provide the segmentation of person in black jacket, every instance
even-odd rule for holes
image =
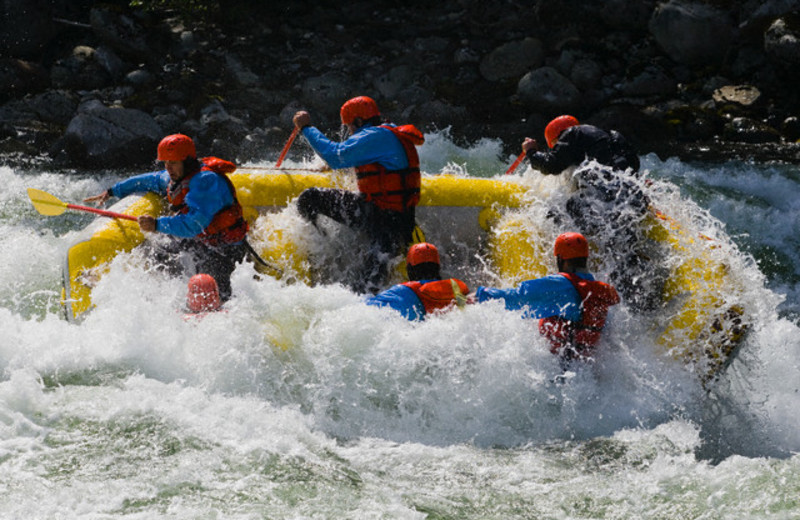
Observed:
[[[558,223],[567,217],[572,219],[579,231],[603,247],[605,256],[613,263],[610,279],[630,305],[640,310],[654,309],[660,303],[664,277],[663,270],[654,259],[660,256],[643,232],[643,222],[648,212],[650,201],[637,179],[640,166],[640,161],[634,149],[621,134],[613,130],[607,131],[592,125],[582,124],[573,116],[563,115],[552,120],[546,127],[544,133],[549,149],[541,152],[535,139],[525,138],[522,147],[532,167],[546,175],[557,175],[573,167],[572,177],[578,190],[567,199],[564,207],[553,207],[547,215]]]
[[[634,172],[638,172],[640,165],[639,159],[634,150],[620,133],[613,130],[606,131],[592,125],[582,124],[574,117],[569,115],[562,115],[552,120],[545,129],[545,137],[550,150],[539,152],[537,140],[527,137],[522,145],[532,167],[546,174],[558,174],[569,167],[578,166],[586,160],[593,160],[617,170],[623,171],[630,168]]]

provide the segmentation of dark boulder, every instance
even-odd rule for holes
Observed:
[[[94,169],[140,166],[152,163],[157,145],[162,136],[162,130],[151,116],[139,110],[107,107],[98,102],[89,102],[80,108],[78,113],[69,123],[61,144],[67,156],[68,163],[75,166]]]

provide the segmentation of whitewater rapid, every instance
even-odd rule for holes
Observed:
[[[800,245],[792,230],[800,225],[800,178],[792,167],[738,163],[702,167],[648,156],[642,162],[655,185],[654,194],[675,218],[726,242],[720,249],[746,285],[747,307],[755,322],[736,361],[710,391],[678,363],[658,355],[636,315],[622,305],[611,314],[603,351],[594,365],[578,371],[563,386],[550,382],[560,369],[531,324],[495,304],[474,306],[420,323],[410,323],[388,310],[364,306],[362,298],[337,285],[311,287],[255,277],[252,266],[242,265],[233,275],[234,298],[222,313],[187,320],[180,310],[186,285],[119,257],[92,293],[97,306],[80,325],[65,322],[61,308],[61,262],[73,238],[92,219],[78,213],[46,218],[33,211],[24,189],[36,187],[77,202],[125,176],[121,173],[74,176],[59,172],[0,170],[0,380],[0,518],[214,518],[437,518],[792,518],[799,514],[800,450],[800,345],[797,253]],[[502,174],[511,159],[501,156],[499,143],[489,140],[461,149],[444,134],[431,135],[421,154],[427,172],[485,176]]]

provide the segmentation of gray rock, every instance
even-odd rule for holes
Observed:
[[[152,84],[156,79],[151,73],[144,69],[138,69],[128,73],[125,78],[126,82],[137,87],[143,87]]]
[[[656,95],[670,95],[676,92],[677,82],[667,74],[664,70],[659,67],[653,66],[648,66],[638,75],[623,85],[621,90],[624,95],[631,96],[644,97]]]
[[[139,110],[119,108],[109,108],[96,101],[91,101],[79,107],[79,113],[70,121],[62,141],[69,163],[76,166],[90,168],[106,168],[148,164],[152,162],[156,147],[162,135],[162,130],[151,116]]]
[[[453,60],[456,64],[460,65],[470,63],[477,63],[480,61],[480,57],[476,51],[468,47],[461,47],[454,52]]]
[[[727,85],[713,91],[712,99],[718,104],[728,104],[732,103],[745,108],[755,107],[758,103],[763,101],[761,93],[759,89],[750,85]]]
[[[388,73],[380,76],[375,80],[374,84],[375,88],[379,91],[382,97],[386,99],[395,99],[400,91],[412,84],[415,78],[415,72],[407,65],[400,65],[390,69]]]
[[[176,114],[169,113],[167,114],[154,115],[154,119],[161,129],[163,135],[168,135],[182,132],[181,131],[181,127],[183,120],[180,116]]]
[[[777,142],[781,141],[781,136],[779,132],[773,128],[761,122],[745,117],[738,117],[733,119],[725,125],[723,135],[727,140],[748,143],[762,143]]]
[[[254,73],[233,54],[227,53],[225,56],[225,61],[226,67],[232,78],[240,85],[246,87],[258,86],[260,82],[258,75]]]
[[[573,84],[579,89],[584,91],[596,88],[600,86],[603,75],[603,70],[601,66],[593,60],[585,58],[580,58],[573,65],[570,72],[569,77]]]
[[[544,53],[541,41],[535,38],[528,37],[522,40],[507,43],[498,47],[485,56],[480,63],[480,71],[482,76],[489,81],[497,81],[512,78],[518,78],[530,70],[540,66],[544,59]]]
[[[655,7],[657,0],[605,0],[602,4],[602,9],[599,9],[600,19],[613,28],[621,30],[627,30],[633,27],[641,27],[646,25]]]
[[[426,89],[415,83],[399,92],[396,99],[401,104],[407,106],[411,106],[424,103],[432,100],[434,97],[430,90]]]
[[[242,139],[247,135],[249,131],[244,121],[228,113],[224,106],[220,102],[216,100],[203,109],[200,121],[202,127],[199,133],[199,137],[205,142],[213,142],[217,140],[228,140],[232,142],[236,142]]]
[[[415,107],[403,120],[422,121],[427,124],[426,129],[433,128],[442,129],[456,125],[464,124],[468,120],[469,114],[465,107],[455,106],[440,100],[432,100]]]
[[[63,125],[67,125],[73,116],[78,105],[78,101],[77,96],[68,91],[58,90],[53,90],[31,97],[27,102],[31,109],[36,115],[37,118],[43,121]]]
[[[72,50],[72,55],[55,63],[50,71],[52,86],[58,89],[92,90],[102,88],[111,84],[112,78],[108,71],[99,62],[94,48],[87,46],[77,46]]]
[[[734,23],[728,12],[697,1],[687,0],[670,0],[669,2],[660,4],[655,10],[649,22],[649,29],[659,45],[675,62],[692,65],[700,65],[721,62],[732,45],[735,35]]]
[[[150,39],[143,28],[129,16],[117,14],[105,9],[92,8],[90,12],[90,23],[93,30],[102,41],[123,55],[142,60],[152,60],[152,35]]]
[[[769,27],[764,36],[764,49],[771,56],[790,65],[795,65],[800,64],[800,24],[797,17],[785,17],[775,20]]]
[[[743,13],[746,19],[740,24],[740,28],[747,33],[763,31],[774,20],[794,11],[800,10],[800,0],[766,0],[758,2],[756,7],[753,11]]]
[[[324,74],[325,75],[308,78],[302,85],[303,103],[312,108],[330,115],[334,113],[338,113],[338,109],[344,101],[350,97],[352,87],[350,82],[346,76],[338,72],[333,72]]]
[[[545,113],[568,112],[573,111],[580,105],[580,93],[573,83],[551,67],[542,67],[526,74],[518,83],[517,94],[521,102],[528,108],[534,111]]]
[[[0,101],[23,95],[29,93],[37,92],[47,87],[50,83],[47,71],[41,65],[34,63],[12,58],[0,59]]]
[[[106,70],[113,79],[120,79],[125,73],[126,67],[124,63],[114,51],[109,47],[105,45],[100,45],[95,52],[95,58],[105,71]]]

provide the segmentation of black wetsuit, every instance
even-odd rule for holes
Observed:
[[[316,224],[317,216],[324,215],[332,219],[367,235],[370,245],[353,256],[362,258],[358,278],[350,281],[349,286],[358,293],[376,293],[383,289],[388,275],[388,261],[411,244],[415,225],[415,214],[414,206],[403,212],[379,209],[377,205],[367,201],[364,194],[344,190],[313,187],[302,192],[297,202],[298,211],[307,220]]]
[[[552,150],[535,152],[527,156],[532,167],[546,174],[558,174],[568,167],[580,165],[584,160],[591,159],[617,170],[625,170],[630,168],[636,173],[639,169],[640,164],[637,154],[622,135],[613,130],[607,132],[597,127],[583,124],[571,127],[562,132]]]
[[[660,304],[664,278],[662,266],[646,246],[651,245],[642,234],[642,227],[650,202],[635,178],[641,165],[638,156],[622,135],[613,130],[608,132],[591,125],[578,125],[565,130],[551,150],[529,154],[530,165],[547,175],[556,175],[568,168],[580,166],[573,173],[578,190],[566,202],[565,208],[553,208],[547,215],[557,222],[564,218],[564,209],[580,231],[600,245],[613,265],[609,278],[629,305],[639,310],[653,309]],[[602,166],[581,165],[587,160],[594,160]],[[634,175],[623,173],[630,168]]]

